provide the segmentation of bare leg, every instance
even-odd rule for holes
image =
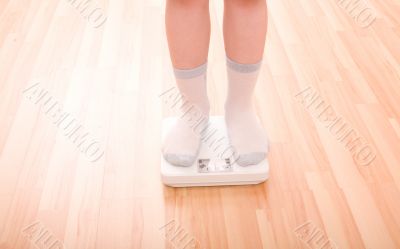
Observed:
[[[210,36],[210,27],[209,4],[209,0],[167,0],[166,9],[166,30],[171,59],[174,67],[180,69],[190,69],[198,66],[206,62],[208,52]]]
[[[163,146],[163,153],[165,160],[174,165],[179,166],[191,166],[194,162],[197,156],[200,145],[201,136],[198,130],[202,128],[192,122],[195,120],[204,120],[204,126],[208,120],[209,104],[207,94],[206,77],[207,59],[210,35],[210,22],[208,0],[167,0],[166,13],[166,27],[169,49],[176,79],[177,86],[185,104],[181,106],[182,112],[186,113],[183,117],[178,120],[165,139]],[[197,132],[194,127],[198,127]]]
[[[225,105],[225,118],[229,137],[231,144],[236,150],[236,162],[242,166],[254,165],[265,159],[268,148],[267,136],[259,122],[253,104],[253,94],[260,69],[264,50],[267,25],[267,12],[265,0],[225,0],[224,25],[224,35],[225,47],[227,55],[228,85],[228,93]]]
[[[227,56],[233,61],[244,64],[252,64],[257,63],[262,59],[265,43],[267,28],[267,11],[266,0],[225,0],[224,19],[224,39]]]

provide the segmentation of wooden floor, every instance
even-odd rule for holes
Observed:
[[[93,9],[99,6],[107,17],[105,24],[95,28],[71,1],[17,0],[0,0],[0,249],[29,248],[91,248],[191,248],[195,243],[195,248],[364,248],[373,249],[400,248],[400,2],[396,0],[371,0],[365,4],[376,12],[377,18],[369,27],[363,28],[347,9],[339,6],[337,0],[269,0],[269,30],[264,63],[256,95],[256,105],[263,124],[268,131],[271,143],[269,181],[255,186],[175,188],[164,187],[160,179],[160,139],[162,118],[177,112],[164,104],[159,95],[174,85],[163,26],[164,0],[120,0],[91,2]],[[209,61],[209,93],[214,114],[222,114],[226,87],[225,64],[222,37],[222,1],[213,1],[210,7],[213,27]],[[45,110],[43,102],[34,103],[38,89],[44,90],[63,112],[75,117],[105,154],[98,160],[92,163],[87,151],[80,151],[73,141]],[[327,123],[340,118],[348,131],[362,139],[366,149],[350,148]],[[318,96],[323,106],[331,110],[331,117],[320,115],[310,101],[311,95]]]

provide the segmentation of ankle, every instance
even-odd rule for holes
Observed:
[[[251,101],[226,101],[225,104],[225,111],[228,112],[245,112],[249,111],[253,109],[253,102]]]

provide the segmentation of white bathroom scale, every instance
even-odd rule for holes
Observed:
[[[269,171],[269,166],[267,158],[256,165],[243,167],[238,165],[230,158],[222,158],[215,152],[215,148],[211,142],[212,138],[207,140],[203,138],[198,157],[192,166],[186,167],[170,165],[161,154],[161,174],[162,182],[166,185],[174,187],[206,186],[229,185],[248,185],[261,183],[268,179]],[[227,137],[224,119],[222,116],[210,116],[209,130],[213,131],[216,140],[224,136]],[[162,135],[163,139],[178,119],[177,117],[163,119],[162,128]],[[229,148],[228,139],[222,139],[225,143],[217,148]],[[224,153],[229,156],[232,153]]]

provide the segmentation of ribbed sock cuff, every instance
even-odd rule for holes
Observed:
[[[205,62],[205,63],[197,67],[190,69],[178,69],[174,68],[174,73],[176,78],[183,79],[188,79],[193,78],[206,74],[207,68],[207,62]]]
[[[234,61],[227,57],[226,56],[227,65],[229,68],[235,71],[242,73],[249,73],[254,72],[260,69],[262,62],[262,61],[259,62],[255,64],[242,64]]]

